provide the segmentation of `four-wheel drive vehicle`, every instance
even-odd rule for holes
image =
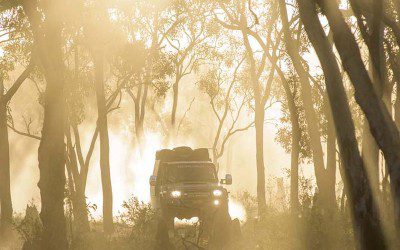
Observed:
[[[150,178],[151,198],[152,205],[155,209],[164,228],[168,230],[169,237],[173,234],[174,228],[174,218],[185,219],[196,217],[206,225],[208,232],[216,237],[216,231],[226,234],[227,227],[230,226],[231,220],[228,211],[228,191],[219,184],[231,185],[232,181],[232,177],[228,174],[219,182],[215,166],[210,159],[208,150],[203,148],[197,149],[192,149],[188,147],[180,147],[172,150],[165,149],[157,152],[153,174]]]

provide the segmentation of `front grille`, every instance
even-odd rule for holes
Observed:
[[[184,192],[184,197],[191,198],[208,198],[210,197],[210,193],[208,192]]]

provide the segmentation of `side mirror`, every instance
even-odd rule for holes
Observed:
[[[151,175],[149,180],[150,186],[156,186],[157,178],[157,176],[153,175]]]
[[[232,184],[232,175],[230,174],[226,174],[225,177],[225,179],[221,179],[221,183],[220,181],[221,184],[230,185]]]

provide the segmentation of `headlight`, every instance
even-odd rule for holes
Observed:
[[[172,198],[177,198],[181,197],[181,191],[177,190],[173,191],[170,193],[170,194]]]
[[[222,191],[218,189],[217,189],[213,191],[213,195],[217,197],[221,196],[222,195]]]
[[[218,200],[214,200],[213,203],[216,207],[217,206],[220,204],[220,201]]]

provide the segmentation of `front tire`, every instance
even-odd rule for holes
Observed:
[[[210,245],[210,249],[229,249],[229,247],[232,237],[231,218],[228,211],[228,207],[227,203],[224,203],[216,212],[214,215],[212,232],[211,234]]]
[[[173,244],[171,243],[170,238],[170,233],[171,229],[173,232],[174,228],[174,223],[173,218],[166,218],[160,217],[158,220],[157,230],[156,235],[156,239],[155,250],[174,250],[175,248]],[[171,226],[171,219],[172,221],[172,229]]]

